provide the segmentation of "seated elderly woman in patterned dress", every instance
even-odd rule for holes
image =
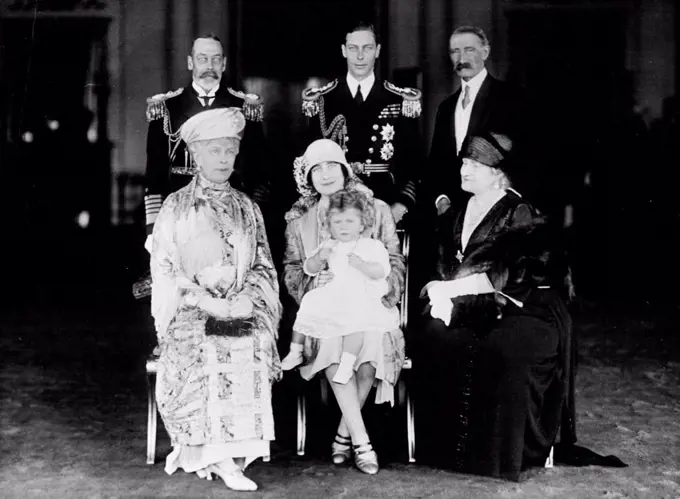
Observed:
[[[373,193],[358,180],[339,145],[329,139],[319,139],[310,144],[304,155],[296,160],[294,174],[301,197],[287,214],[286,249],[284,260],[284,282],[289,293],[299,305],[306,293],[330,282],[334,278],[325,261],[319,259],[320,248],[330,237],[330,231],[325,217],[332,195],[342,190],[363,192],[367,199],[368,207],[372,212],[373,225],[365,230],[363,236],[379,240],[387,248],[391,270],[387,277],[387,292],[381,299],[385,308],[392,308],[399,302],[404,283],[405,264],[390,207],[385,202],[373,198]],[[404,339],[402,331],[397,328],[381,335],[364,335],[363,344],[354,363],[354,370],[348,383],[335,382],[334,378],[338,369],[343,351],[342,337],[324,338],[305,336],[303,345],[291,344],[291,354],[303,356],[300,375],[308,381],[321,371],[328,379],[342,413],[335,440],[330,448],[334,464],[341,464],[349,460],[353,451],[355,464],[363,473],[376,474],[379,468],[377,455],[373,449],[360,411],[375,383],[376,385],[376,403],[393,402],[394,385],[398,378],[404,359]]]
[[[281,312],[276,271],[273,264],[260,210],[246,195],[232,188],[229,183],[245,122],[239,108],[207,110],[189,119],[180,130],[181,139],[186,142],[196,168],[196,175],[189,185],[169,196],[163,205],[154,228],[151,258],[152,280],[152,310],[157,332],[160,354],[156,394],[160,413],[174,448],[166,460],[166,473],[171,474],[179,468],[211,480],[214,473],[222,478],[228,488],[236,490],[257,490],[257,485],[242,473],[247,465],[259,457],[269,455],[269,442],[275,438],[271,399],[271,384],[280,377],[280,363],[276,347],[277,330]]]

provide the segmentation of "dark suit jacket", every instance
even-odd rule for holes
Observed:
[[[185,144],[180,140],[172,158],[170,152],[176,143],[171,143],[164,131],[164,121],[161,117],[150,122],[147,134],[146,199],[160,196],[163,199],[169,194],[186,185],[193,177],[189,175],[176,175],[171,173],[173,167],[185,167]],[[247,119],[240,150],[230,182],[232,186],[252,196],[256,189],[267,189],[269,160],[263,133],[262,122]],[[243,108],[244,100],[231,94],[226,85],[221,85],[216,94],[215,99],[210,106],[203,107],[191,83],[178,95],[165,100],[169,116],[170,133],[175,133],[191,117],[204,110],[229,107]],[[147,202],[147,212],[161,208],[156,201],[151,208]],[[150,225],[147,230],[152,230]]]
[[[427,210],[434,209],[434,203],[437,197],[442,194],[448,196],[454,207],[466,200],[468,196],[461,188],[460,170],[461,162],[456,150],[455,111],[461,91],[460,89],[440,104],[437,112],[426,177],[423,187],[423,199]],[[486,131],[508,134],[518,147],[525,133],[522,116],[524,107],[522,93],[519,88],[495,78],[489,74],[484,81],[474,101],[467,133],[468,136]]]
[[[346,139],[342,145],[346,148],[346,158],[350,163],[354,162],[391,165],[388,173],[373,173],[369,175],[359,175],[362,179],[374,192],[376,196],[389,204],[399,201],[409,208],[413,207],[423,161],[417,117],[406,117],[402,112],[403,97],[385,89],[384,80],[376,79],[366,100],[361,104],[357,104],[352,95],[344,77],[342,77],[335,88],[319,98],[323,103],[326,128],[330,125],[336,117],[341,115],[345,117],[347,130]],[[320,122],[320,113],[309,119],[309,130],[306,147],[311,141],[321,138],[330,138],[330,130],[325,137]],[[394,132],[392,137],[384,133],[391,128]]]

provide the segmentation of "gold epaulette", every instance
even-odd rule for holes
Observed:
[[[407,117],[416,118],[420,116],[422,111],[422,107],[421,102],[422,92],[418,89],[407,87],[398,87],[386,80],[384,82],[384,87],[391,92],[402,97],[402,114]]]
[[[149,123],[150,122],[167,116],[168,112],[166,104],[167,100],[181,94],[185,88],[179,88],[179,89],[165,93],[157,94],[151,97],[147,98],[146,103],[147,101],[146,118]]]
[[[229,87],[228,90],[231,95],[243,100],[242,110],[245,118],[250,121],[259,122],[263,120],[263,104],[259,95],[247,93],[241,91],[237,91]]]
[[[306,116],[311,117],[317,115],[319,112],[319,98],[336,88],[338,84],[338,80],[336,79],[323,86],[307,88],[302,93],[302,111]]]

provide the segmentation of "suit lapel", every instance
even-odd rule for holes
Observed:
[[[487,117],[491,99],[490,99],[493,83],[493,79],[491,75],[487,75],[474,101],[469,123],[468,128],[467,135],[476,134],[483,127]]]
[[[453,94],[452,101],[452,106],[449,125],[451,141],[451,145],[454,155],[457,156],[456,147],[457,142],[455,114],[457,106],[457,103],[460,97],[462,87]]]

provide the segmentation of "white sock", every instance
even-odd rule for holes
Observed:
[[[339,366],[337,372],[333,378],[333,382],[344,384],[348,383],[354,373],[354,365],[357,357],[353,354],[347,352],[343,352],[341,358]]]
[[[290,343],[290,351],[282,361],[281,367],[284,371],[292,369],[303,363],[303,345],[299,343]]]
[[[292,354],[301,354],[303,351],[303,344],[301,343],[297,343],[291,342],[289,355]]]

